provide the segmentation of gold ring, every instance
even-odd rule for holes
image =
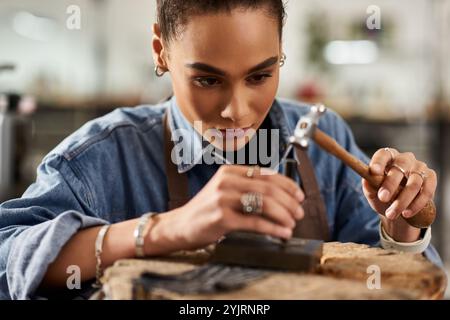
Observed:
[[[392,150],[390,150],[392,149],[387,147],[383,149],[385,150],[384,151],[390,152],[388,153],[391,155],[391,159],[390,162],[393,162],[395,158],[395,156]]]
[[[394,164],[391,165],[391,168],[395,168],[399,170],[404,176],[404,177],[408,177],[408,172],[398,165],[394,163]]]
[[[253,166],[249,168],[246,174],[247,177],[249,178],[253,178],[255,173],[256,169],[258,169],[258,166]]]
[[[422,179],[424,182],[427,177],[426,173],[423,171],[410,171],[408,178],[413,174],[415,174],[419,175]]]

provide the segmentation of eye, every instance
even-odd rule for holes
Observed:
[[[197,86],[205,88],[209,88],[217,86],[222,84],[222,83],[219,79],[212,77],[198,77],[194,79],[194,82]]]
[[[250,84],[255,85],[262,84],[267,80],[265,79],[270,78],[273,76],[269,73],[265,73],[261,74],[257,74],[250,77],[247,80]]]

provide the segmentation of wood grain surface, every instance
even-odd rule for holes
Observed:
[[[262,299],[266,300],[281,299],[441,299],[446,289],[447,281],[444,271],[431,263],[420,254],[413,254],[375,248],[353,243],[334,243],[325,243],[321,263],[316,272],[309,274],[290,272],[271,272],[269,276],[254,282],[241,289],[224,293],[197,295],[182,295],[161,290],[156,290],[149,293],[143,293],[134,298],[145,299],[241,299],[245,300]],[[165,274],[176,274],[193,269],[207,262],[214,247],[210,247],[205,250],[201,250],[193,252],[181,252],[164,258],[141,260],[120,260],[113,266],[107,269],[102,280],[105,293],[108,299],[128,300],[133,298],[132,288],[132,280],[138,278],[140,274],[147,271]],[[372,273],[367,269],[371,266],[377,266],[381,272],[381,289],[369,289],[367,282]]]

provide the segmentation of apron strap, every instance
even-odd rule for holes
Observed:
[[[303,220],[299,222],[294,230],[294,236],[309,239],[329,240],[329,235],[327,217],[325,204],[320,192],[312,164],[305,150],[299,148],[295,148],[298,164],[297,169],[303,183],[306,198],[303,204],[305,212],[305,216]],[[164,137],[165,168],[167,177],[168,195],[168,209],[172,210],[182,206],[189,201],[188,177],[186,173],[179,173],[176,164],[171,161],[171,153],[175,146],[172,140],[171,130],[168,122],[169,112],[167,109],[163,117]]]
[[[328,222],[325,204],[320,192],[313,166],[307,154],[306,150],[296,147],[295,150],[298,162],[297,169],[300,176],[305,194],[305,199],[303,206],[305,213],[305,218],[298,222],[294,230],[294,237],[323,240],[325,241],[329,240],[329,231]]]
[[[188,179],[186,173],[179,173],[178,169],[176,164],[172,162],[171,157],[171,153],[175,146],[174,142],[172,141],[172,137],[170,127],[168,121],[169,115],[169,110],[167,109],[163,117],[164,137],[165,169],[167,178],[168,194],[168,209],[172,210],[182,206],[187,203],[189,199]]]

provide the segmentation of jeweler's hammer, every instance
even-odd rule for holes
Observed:
[[[326,112],[327,108],[323,105],[314,105],[308,114],[302,117],[297,124],[293,136],[290,137],[290,144],[298,146],[302,148],[308,148],[311,139],[315,141],[319,146],[342,161],[370,183],[371,186],[377,190],[381,187],[385,176],[375,175],[371,174],[368,166],[341,146],[332,138],[317,127],[320,117]],[[403,218],[412,226],[419,228],[425,228],[431,225],[434,221],[436,214],[436,209],[433,201],[429,201],[425,207],[421,211],[411,218]],[[402,185],[393,196],[394,200],[406,184],[407,178],[405,177],[402,182]]]

